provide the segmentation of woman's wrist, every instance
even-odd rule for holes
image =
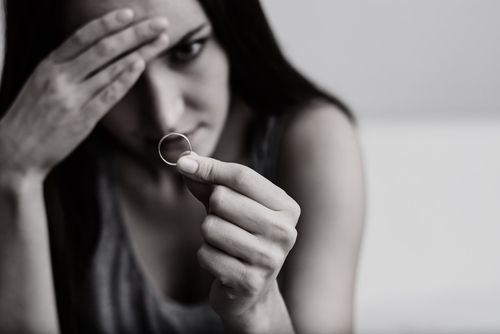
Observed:
[[[8,187],[10,189],[16,189],[20,188],[24,189],[28,187],[37,187],[43,183],[47,174],[40,169],[28,166],[26,163],[21,163],[19,158],[16,153],[9,147],[8,140],[4,138],[0,135],[0,188]]]
[[[20,169],[8,168],[4,166],[0,166],[0,190],[18,193],[30,192],[34,190],[38,190],[42,189],[45,178],[45,174],[41,172],[34,170],[24,170]]]
[[[250,310],[241,316],[229,318],[223,318],[224,325],[226,333],[231,333],[262,334],[266,333],[281,334],[294,334],[294,329],[286,305],[279,290],[277,282],[274,282],[272,287],[266,296],[261,302],[257,304]]]

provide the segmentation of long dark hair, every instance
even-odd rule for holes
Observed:
[[[73,330],[79,313],[73,309],[80,306],[84,310],[92,310],[92,304],[86,304],[88,294],[80,294],[78,287],[85,283],[88,278],[89,262],[95,254],[97,241],[103,230],[104,220],[113,222],[110,211],[103,208],[103,201],[98,198],[102,171],[101,156],[106,153],[101,147],[95,148],[95,136],[92,136],[67,159],[52,172],[47,181],[46,194],[51,244],[53,266],[60,323],[64,332]],[[320,98],[334,105],[354,121],[352,114],[340,100],[320,89],[298,72],[285,58],[278,45],[258,0],[199,0],[212,24],[217,38],[228,55],[231,69],[231,89],[256,112],[263,114],[282,114]],[[61,9],[61,0],[6,0],[6,54],[0,92],[0,118],[6,112],[39,62],[62,42]],[[101,212],[108,213],[108,219],[102,217]],[[101,270],[113,270],[109,267]]]
[[[281,113],[291,108],[296,107],[315,99],[321,98],[335,105],[353,120],[352,115],[349,110],[340,100],[318,88],[295,69],[284,56],[272,31],[262,8],[259,0],[234,1],[230,0],[198,0],[211,20],[216,35],[228,55],[231,66],[231,81],[233,89],[239,96],[257,111]]]
[[[198,0],[204,9],[214,28],[215,34],[228,56],[231,67],[231,84],[233,91],[258,113],[275,113],[280,114],[316,99],[321,99],[334,105],[354,121],[354,117],[346,105],[334,96],[319,88],[295,69],[283,54],[268,22],[259,0],[236,1],[232,0]],[[0,93],[0,116],[5,112],[38,62],[61,42],[60,15],[61,6],[55,1],[35,1],[7,0],[6,13],[6,49],[5,64]]]

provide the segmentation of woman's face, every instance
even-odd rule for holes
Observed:
[[[138,18],[161,16],[167,17],[170,23],[168,33],[171,42],[168,51],[149,63],[142,77],[130,92],[102,121],[103,126],[128,150],[149,161],[160,163],[157,153],[157,145],[162,136],[173,131],[186,134],[191,141],[194,151],[202,155],[209,155],[213,153],[221,134],[227,117],[230,99],[228,77],[229,67],[226,55],[213,36],[211,24],[197,0],[69,0],[67,9],[68,25],[75,27],[118,8],[133,8]]]

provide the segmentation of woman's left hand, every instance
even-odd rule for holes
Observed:
[[[188,188],[201,201],[205,204],[207,215],[201,227],[204,242],[198,252],[198,258],[201,266],[212,274],[216,278],[211,288],[210,303],[226,323],[247,322],[257,315],[262,322],[262,316],[273,317],[272,309],[285,307],[275,280],[297,237],[296,225],[300,214],[300,207],[286,192],[250,168],[236,163],[228,163],[192,154],[178,160],[178,169],[187,179]]]

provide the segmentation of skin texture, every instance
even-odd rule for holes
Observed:
[[[134,23],[132,12],[113,12],[85,26],[74,34],[60,47],[43,60],[29,79],[11,107],[0,121],[0,233],[0,287],[2,294],[0,301],[0,333],[58,333],[57,316],[52,279],[48,235],[43,192],[43,181],[50,170],[80,144],[106,112],[124,96],[144,71],[146,63],[169,45],[165,34],[165,23],[155,23],[156,28],[152,30],[148,22]],[[118,44],[124,38],[127,42]]]
[[[156,168],[164,168],[157,158],[156,147],[159,139],[164,135],[171,132],[180,132],[188,135],[196,152],[202,155],[211,155],[214,151],[221,135],[229,111],[230,95],[228,80],[229,68],[225,54],[213,36],[210,23],[199,4],[195,0],[183,1],[131,1],[127,0],[85,1],[71,0],[66,9],[68,16],[67,27],[73,27],[115,9],[126,7],[134,9],[137,19],[141,20],[150,17],[160,15],[168,18],[169,22],[168,34],[171,47],[169,51],[150,61],[139,81],[127,96],[107,114],[103,121],[105,128],[128,150],[141,160],[156,164]],[[178,48],[174,48],[185,35],[202,25],[202,28]]]
[[[2,167],[14,170],[37,170],[42,174],[47,174],[53,167],[67,156],[93,129],[97,123],[128,91],[138,79],[145,68],[146,61],[152,59],[168,45],[168,38],[165,34],[166,24],[158,29],[153,29],[149,26],[152,22],[142,22],[122,30],[126,26],[131,22],[134,14],[128,13],[129,19],[120,20],[120,14],[112,13],[102,20],[91,23],[66,41],[63,45],[40,64],[26,84],[10,110],[2,120],[0,125],[2,140],[1,148],[9,158]],[[115,62],[111,61],[126,51],[137,48],[146,42],[151,42]],[[31,133],[30,137],[25,139],[23,133]],[[157,24],[162,25],[162,18]]]
[[[331,105],[318,101],[293,112],[293,117],[284,134],[279,157],[279,180],[275,185],[246,166],[250,158],[244,154],[245,135],[253,120],[253,111],[232,95],[228,83],[229,67],[226,56],[211,32],[210,22],[196,1],[71,0],[65,3],[67,35],[86,22],[107,15],[110,24],[95,23],[84,28],[42,63],[8,114],[0,123],[0,137],[11,146],[0,147],[0,156],[12,156],[0,168],[20,182],[4,186],[1,198],[6,204],[13,196],[19,208],[30,207],[29,201],[37,201],[43,214],[42,200],[19,191],[28,183],[38,190],[45,175],[86,137],[99,121],[114,138],[117,145],[112,157],[118,183],[120,201],[135,253],[145,273],[164,296],[188,303],[208,300],[223,320],[228,332],[248,333],[348,333],[352,331],[353,294],[356,268],[364,215],[364,191],[361,156],[354,129],[345,116]],[[41,279],[23,283],[21,288],[12,280],[1,286],[14,290],[27,287],[52,291],[50,274],[33,263],[50,264],[46,238],[36,241],[46,252],[28,251],[22,242],[10,245],[31,260],[17,263],[18,267]],[[166,167],[157,156],[156,143],[164,134],[173,131],[192,132],[189,136],[196,154],[181,158],[177,169]],[[31,307],[33,319],[54,319],[56,313],[52,298],[41,296]],[[26,210],[18,210],[6,218],[13,224],[45,226],[46,222],[28,215]],[[134,22],[115,29],[116,17],[106,13],[125,7],[134,9]],[[168,18],[168,28],[160,27],[153,33],[147,31],[152,16]],[[2,310],[16,302],[26,302],[29,297],[19,294],[2,304]],[[40,332],[54,332],[55,322],[48,320]],[[201,26],[188,42],[178,45],[183,36]],[[33,113],[34,105],[40,105],[51,113]],[[283,275],[286,284],[278,287],[277,274]],[[35,133],[28,141],[15,134]],[[17,142],[16,152],[7,150]],[[21,175],[36,175],[27,179]]]

